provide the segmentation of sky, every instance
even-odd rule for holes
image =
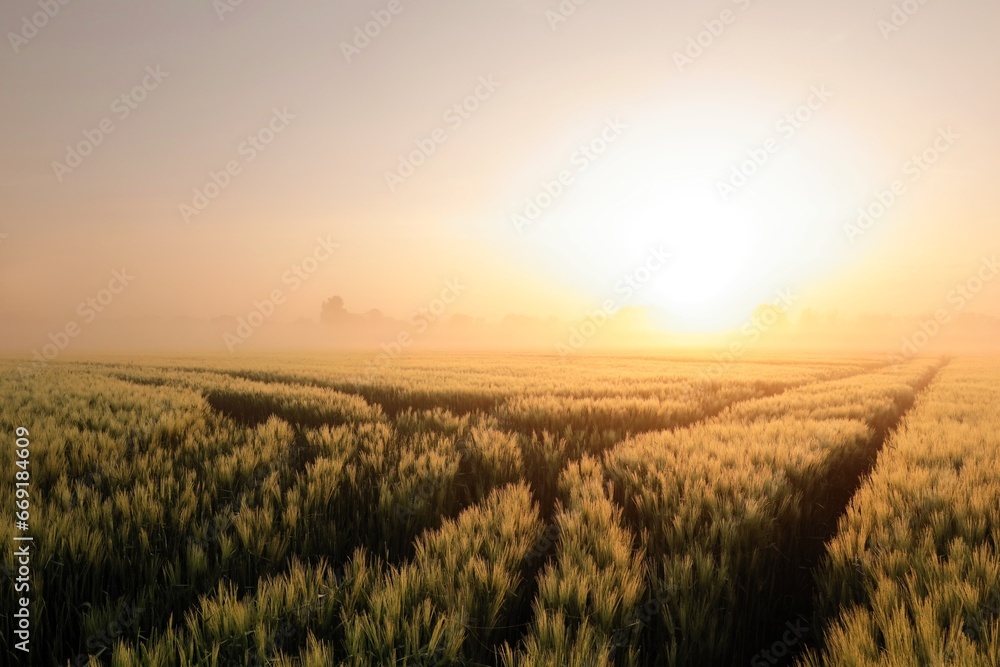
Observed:
[[[912,316],[958,306],[955,287],[973,285],[961,310],[1000,317],[1000,292],[991,261],[1000,250],[996,180],[1000,108],[1000,5],[991,0],[803,2],[799,0],[676,1],[536,0],[322,2],[238,0],[40,2],[9,0],[0,9],[0,78],[4,93],[0,99],[0,316],[11,339],[40,340],[64,322],[115,319],[213,320],[261,310],[276,320],[318,319],[323,300],[340,295],[348,311],[408,318],[456,283],[463,287],[448,311],[497,321],[510,313],[575,320],[606,303],[656,307],[667,330],[716,332],[738,326],[760,305],[794,292],[797,309]]]

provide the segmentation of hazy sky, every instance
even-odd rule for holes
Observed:
[[[116,317],[211,317],[242,314],[277,289],[284,294],[280,318],[317,317],[321,300],[338,293],[352,312],[376,308],[402,318],[436,298],[453,278],[467,285],[454,311],[496,319],[507,313],[573,318],[608,299],[662,307],[679,328],[732,325],[782,289],[795,290],[801,307],[907,314],[938,308],[1000,248],[996,186],[1000,107],[1000,5],[995,0],[803,2],[799,0],[562,2],[555,0],[318,2],[80,0],[63,4],[8,0],[0,10],[3,31],[0,178],[0,317],[14,321],[71,318],[82,300],[99,293],[122,267],[135,277],[107,308]],[[1000,279],[987,284],[968,309],[1000,316]],[[864,230],[845,228],[881,196],[889,210]],[[733,186],[733,172],[754,156],[760,164],[742,187]],[[305,281],[287,273],[309,256],[313,272]],[[399,158],[428,148],[410,176]],[[624,276],[639,276],[641,290],[618,289]],[[671,254],[665,265],[647,266],[653,251]],[[205,188],[215,198],[195,214]],[[926,151],[933,164],[911,162]]]

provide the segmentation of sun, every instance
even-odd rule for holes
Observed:
[[[747,309],[747,280],[754,268],[754,259],[763,240],[762,228],[754,211],[743,205],[728,205],[719,198],[711,182],[676,178],[651,182],[622,207],[622,220],[636,237],[661,239],[671,254],[671,260],[643,296],[646,303],[662,310],[674,329],[685,331],[716,331],[737,325]]]
[[[621,305],[648,308],[651,321],[666,331],[687,334],[722,334],[743,328],[760,305],[774,302],[783,293],[813,288],[851,259],[840,233],[840,213],[845,205],[837,185],[850,182],[849,155],[853,150],[838,131],[823,132],[809,148],[791,143],[738,188],[723,192],[721,186],[757,135],[745,127],[749,121],[686,110],[664,119],[645,118],[623,142],[574,178],[572,187],[524,234],[513,235],[517,254],[532,261],[532,269],[572,295],[571,302],[604,303],[624,271],[635,271],[654,248],[670,253],[670,261]]]
[[[629,268],[652,247],[663,249],[670,254],[669,260],[625,305],[650,307],[654,319],[673,331],[690,333],[723,331],[740,326],[759,303],[761,266],[757,259],[766,243],[765,229],[757,212],[747,203],[725,203],[717,194],[714,181],[686,177],[653,177],[627,188],[611,188],[612,195],[602,198],[596,189],[575,212],[572,219],[573,253],[587,258],[584,263],[589,272],[598,274],[602,265],[613,266],[604,282],[613,280],[613,272]],[[563,245],[570,235],[562,233]]]

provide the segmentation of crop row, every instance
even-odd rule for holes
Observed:
[[[805,363],[797,366],[763,363],[734,363],[727,366],[724,378],[717,379],[707,372],[708,361],[622,360],[613,358],[583,366],[563,365],[545,357],[524,357],[499,363],[482,359],[471,365],[467,360],[458,360],[452,369],[438,359],[431,366],[417,356],[385,372],[372,374],[363,372],[359,360],[319,369],[314,365],[245,368],[217,367],[217,372],[253,381],[319,387],[360,395],[370,403],[379,405],[390,416],[410,408],[420,410],[443,408],[457,414],[494,411],[507,403],[511,397],[606,400],[622,398],[667,401],[696,398],[701,402],[716,394],[723,403],[747,397],[771,394],[806,383],[852,375],[872,368],[877,362],[853,360]],[[188,369],[203,375],[204,369]]]
[[[799,577],[788,575],[809,567],[815,549],[816,527],[832,521],[838,501],[844,502],[881,442],[875,429],[887,426],[885,404],[896,406],[890,414],[900,415],[915,388],[927,380],[935,366],[912,364],[905,368],[791,390],[774,399],[747,402],[691,429],[642,435],[609,451],[605,457],[606,476],[628,525],[642,534],[651,579],[649,597],[667,602],[646,629],[646,644],[659,647],[658,659],[672,665],[730,664],[749,657],[766,639],[776,618],[791,618],[797,612]],[[811,406],[815,396],[823,396],[828,406],[854,406],[859,392],[874,399],[858,408],[857,419],[842,419],[834,409],[827,419],[805,416],[755,418],[757,405],[766,413],[769,400],[780,400],[794,416],[799,406]],[[898,394],[897,377],[908,383],[909,393]]]
[[[484,501],[418,538],[414,559],[398,566],[385,566],[358,550],[341,571],[321,562],[312,568],[294,561],[288,571],[261,584],[253,594],[242,596],[226,583],[200,598],[179,627],[169,626],[142,643],[122,642],[114,647],[115,666],[148,665],[167,667],[287,664],[363,667],[394,665],[483,664],[523,614],[529,599],[525,598],[523,580],[528,560],[543,528],[525,485],[512,485],[493,491]]]
[[[1000,402],[1000,371],[971,361],[955,363],[944,370],[906,418],[881,455],[870,479],[853,499],[829,548],[818,578],[817,622],[825,625],[821,651],[813,651],[800,663],[806,667],[834,665],[880,666],[939,665],[983,666],[1000,664],[1000,462],[1000,423],[996,412]]]
[[[611,664],[613,658],[630,665],[638,665],[643,613],[648,613],[645,600],[646,579],[642,553],[633,534],[622,523],[620,511],[607,496],[600,464],[588,456],[564,470],[560,480],[560,503],[553,522],[557,538],[553,557],[538,577],[538,591],[534,604],[532,624],[520,647],[505,646],[501,656],[504,665],[534,667],[553,665],[580,667]]]
[[[198,597],[224,581],[242,589],[284,571],[292,558],[341,562],[359,546],[380,556],[393,562],[412,554],[416,537],[486,497],[492,490],[523,478],[520,452],[513,437],[468,418],[460,419],[439,411],[425,415],[408,411],[398,418],[399,429],[354,397],[342,397],[328,390],[325,402],[308,390],[301,396],[270,393],[267,410],[287,415],[311,401],[325,405],[329,416],[359,420],[336,427],[305,428],[274,417],[248,428],[212,410],[202,396],[188,388],[129,383],[84,369],[38,376],[32,383],[0,383],[0,401],[11,408],[0,417],[5,430],[28,424],[32,433],[32,530],[39,546],[32,587],[41,602],[36,627],[36,640],[47,645],[55,656],[67,659],[86,651],[88,639],[124,606],[137,605],[145,609],[129,632],[148,632],[185,613]],[[0,501],[12,503],[10,487],[1,488]],[[11,527],[4,523],[0,536],[9,542]],[[0,588],[9,598],[11,582],[4,578]],[[12,465],[10,451],[3,451],[0,461]],[[13,572],[14,561],[6,560],[3,567]],[[10,632],[0,639],[9,650]]]
[[[0,427],[28,426],[32,432],[32,530],[39,547],[32,585],[39,602],[34,638],[59,662],[89,654],[116,655],[116,664],[331,664],[564,664],[642,664],[649,658],[672,664],[704,664],[732,658],[768,632],[766,607],[793,608],[778,571],[808,563],[810,527],[828,521],[837,504],[828,502],[872,459],[884,430],[892,425],[936,368],[919,362],[810,386],[808,378],[841,378],[864,366],[858,363],[768,368],[755,380],[747,364],[727,383],[697,381],[690,363],[641,363],[637,375],[650,392],[666,391],[670,397],[628,397],[624,382],[586,395],[546,378],[527,391],[535,365],[518,363],[482,392],[491,408],[474,407],[478,389],[457,376],[440,391],[470,411],[406,402],[415,395],[441,398],[422,383],[375,383],[381,392],[399,392],[391,410],[323,381],[292,384],[262,372],[59,363],[32,379],[0,379]],[[95,640],[124,609],[134,610],[120,638]],[[574,377],[615,377],[611,364]],[[11,488],[0,487],[0,504],[12,505]],[[633,432],[654,431],[603,451]],[[0,539],[10,543],[11,526],[0,524]],[[0,465],[13,464],[10,451],[0,451]],[[0,647],[9,651],[12,634],[4,631]],[[4,577],[0,595],[14,595]],[[795,417],[774,419],[781,408]]]

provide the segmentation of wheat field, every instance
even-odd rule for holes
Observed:
[[[281,360],[160,359],[63,362],[31,375],[18,374],[12,361],[0,362],[0,423],[11,441],[22,428],[32,444],[23,465],[13,446],[0,449],[4,471],[30,471],[34,661],[38,664],[136,666],[303,665],[701,666],[705,665],[896,666],[1000,664],[1000,421],[1000,362],[982,359],[916,359],[892,364],[875,357],[816,358],[789,355],[730,364],[722,380],[707,375],[699,359],[609,355],[561,360],[533,355],[413,354],[374,374],[363,355],[342,354]],[[18,561],[6,551],[2,599],[14,599]],[[15,656],[14,617],[4,608],[3,653]],[[15,507],[14,485],[1,485],[0,503]],[[16,525],[0,522],[0,539],[11,545]]]

